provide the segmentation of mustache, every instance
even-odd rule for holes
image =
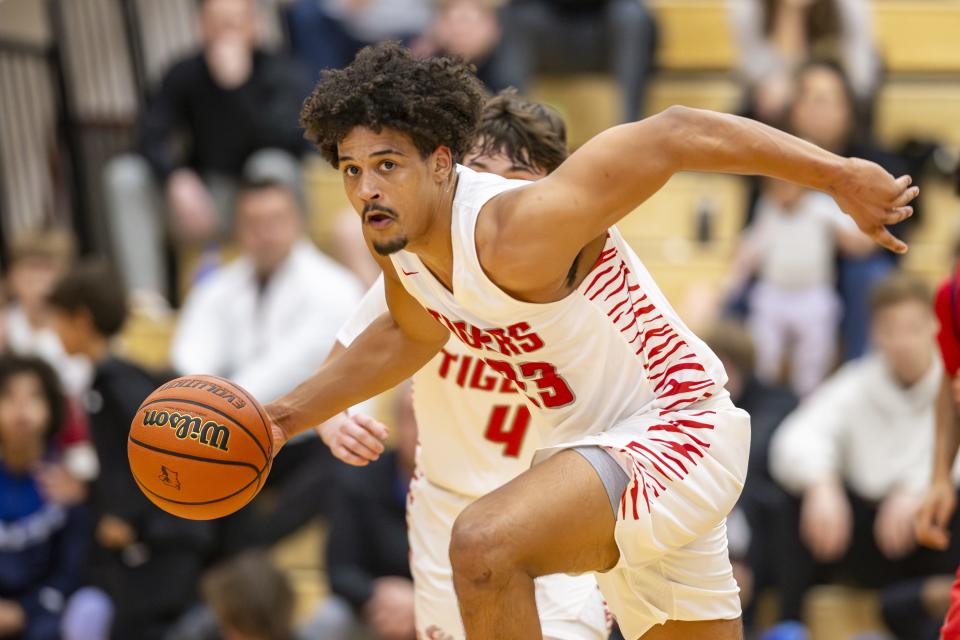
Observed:
[[[368,219],[369,214],[378,213],[387,215],[395,219],[398,217],[396,212],[392,209],[388,207],[367,204],[363,206],[362,215],[363,220],[365,223]]]

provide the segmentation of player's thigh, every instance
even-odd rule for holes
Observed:
[[[564,450],[526,471],[500,488],[477,500],[461,514],[454,526],[451,554],[456,572],[458,560],[473,554],[485,554],[521,568],[532,576],[605,570],[615,565],[619,557],[614,535],[616,521],[606,489],[595,470],[587,460],[574,451]]]

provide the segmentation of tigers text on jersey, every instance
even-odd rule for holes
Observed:
[[[417,461],[419,472],[432,483],[460,495],[475,498],[498,488],[528,468],[534,453],[540,445],[540,439],[528,409],[516,388],[456,339],[452,337],[444,349],[413,376],[413,400],[418,429],[419,446]],[[366,294],[357,310],[336,336],[338,341],[347,346],[374,320],[387,311],[382,275]]]
[[[401,250],[390,257],[405,288],[480,361],[512,383],[544,427],[544,446],[576,440],[587,434],[604,431],[625,418],[641,412],[682,410],[722,392],[727,377],[716,355],[682,323],[636,255],[615,228],[610,228],[605,246],[594,266],[575,291],[560,301],[537,304],[515,300],[490,281],[479,264],[475,241],[475,226],[482,207],[500,192],[530,184],[479,173],[458,165],[458,183],[452,211],[453,294],[435,278],[415,254]]]

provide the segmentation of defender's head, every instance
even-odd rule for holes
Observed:
[[[512,179],[536,180],[545,176],[557,168],[567,158],[566,128],[562,118],[548,106],[521,98],[514,89],[506,89],[490,99],[484,107],[476,133],[473,146],[464,159],[464,164],[474,170],[493,173]]]
[[[386,43],[363,49],[346,69],[324,71],[324,77],[306,101],[300,119],[309,137],[333,166],[340,169],[348,199],[362,218],[364,234],[379,254],[388,255],[427,235],[445,197],[450,197],[455,184],[456,166],[470,146],[484,100],[483,88],[466,63],[446,58],[418,59],[397,43]]]

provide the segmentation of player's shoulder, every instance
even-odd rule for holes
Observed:
[[[528,186],[533,184],[528,180],[508,179],[493,173],[475,171],[462,165],[457,165],[458,181],[455,206],[481,207],[493,198],[504,192]]]

